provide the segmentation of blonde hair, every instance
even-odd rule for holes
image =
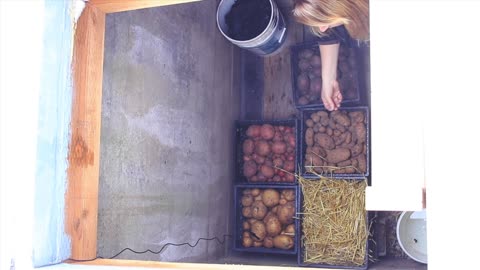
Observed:
[[[306,25],[311,26],[312,30],[316,35],[321,36],[326,35],[318,29],[318,24],[330,25],[339,24],[343,24],[346,28],[352,38],[356,39],[365,40],[369,40],[369,5],[368,0],[294,0],[294,5],[293,14],[296,20],[301,23]]]

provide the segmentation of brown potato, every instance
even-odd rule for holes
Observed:
[[[297,86],[298,90],[303,91],[303,92],[308,90],[310,87],[310,80],[307,74],[303,73],[301,73],[297,78]]]
[[[277,248],[287,250],[293,248],[294,244],[293,238],[287,235],[278,235],[273,238],[273,244],[275,248]]]
[[[307,128],[306,132],[305,133],[305,139],[307,146],[313,146],[314,142],[314,130],[311,128]]]
[[[299,68],[301,72],[306,71],[310,68],[310,64],[308,60],[302,59],[301,61],[300,59],[298,66],[299,64]]]
[[[287,226],[286,227],[284,230],[282,234],[288,235],[293,237],[294,235],[295,237],[295,224],[291,224]]]
[[[262,201],[254,201],[251,207],[252,211],[252,217],[259,220],[263,219],[266,215],[268,210],[267,208]]]
[[[250,223],[248,221],[244,221],[242,224],[242,228],[245,230],[250,230]]]
[[[367,166],[366,159],[365,155],[360,155],[357,157],[358,163],[358,170],[362,173],[366,173]]]
[[[266,221],[265,225],[267,234],[267,235],[272,237],[277,235],[281,232],[282,228],[281,224],[277,216],[273,215]]]
[[[272,248],[273,246],[273,238],[271,237],[265,237],[263,241],[263,247],[268,248]]]
[[[365,117],[364,112],[360,111],[352,111],[354,112],[349,112],[348,114],[350,118],[352,123],[364,123],[365,119]]]
[[[251,225],[251,238],[255,240],[256,241],[261,241],[265,238],[266,234],[266,230],[265,225],[262,221],[257,221],[252,224]]]
[[[295,213],[295,208],[294,203],[290,202],[285,203],[287,204],[281,205],[280,205],[277,211],[277,215],[280,222],[285,225],[290,224],[293,222],[293,217]]]
[[[253,243],[253,247],[262,247],[263,245],[263,241],[254,241]]]
[[[326,152],[328,153],[327,154],[326,158],[329,163],[331,163],[335,164],[346,160],[350,158],[351,154],[350,150],[345,148],[337,148]]]
[[[364,124],[362,123],[358,123],[353,126],[353,130],[352,134],[357,141],[358,142],[365,142],[366,140],[366,128]]]
[[[307,121],[306,119],[306,123],[307,127],[313,127],[314,125],[314,123],[312,119],[308,119]]]
[[[350,126],[351,124],[350,118],[344,112],[340,111],[337,110],[330,113],[331,119],[332,119],[337,123],[343,126]]]
[[[322,82],[321,78],[317,77],[310,79],[310,92],[311,94],[320,95],[322,88]]]
[[[244,207],[242,210],[242,215],[247,218],[251,218],[253,215],[252,208],[250,207]]]
[[[250,233],[248,231],[244,231],[242,235],[242,238],[250,238]]]
[[[242,197],[241,202],[242,206],[247,207],[252,205],[253,201],[253,197],[250,195],[245,195],[243,196]]]
[[[280,199],[280,195],[278,191],[274,189],[265,189],[262,194],[262,201],[264,205],[268,207],[272,207],[278,204]]]
[[[358,143],[352,147],[351,151],[352,153],[351,152],[352,157],[356,157],[357,155],[362,154],[364,148],[364,144],[362,143]]]
[[[298,100],[298,104],[301,105],[305,105],[309,104],[309,99],[305,96],[301,96]]]
[[[320,67],[321,65],[321,60],[320,56],[316,55],[315,55],[311,57],[310,61],[310,65],[314,67]]]
[[[295,195],[295,191],[292,189],[284,189],[283,191],[282,189],[281,195],[288,201],[294,201],[296,196]]]
[[[253,239],[249,237],[250,238],[243,238],[242,241],[242,246],[246,248],[252,247],[253,243]]]
[[[323,133],[316,133],[314,137],[315,142],[321,147],[325,149],[330,150],[335,148],[335,144],[333,139],[332,138],[332,137],[327,134]]]

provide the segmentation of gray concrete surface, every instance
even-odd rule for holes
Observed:
[[[239,91],[236,86],[238,55],[238,49],[225,40],[217,30],[215,20],[216,0],[112,14],[107,15],[103,88],[98,229],[98,256],[110,257],[126,247],[139,251],[150,249],[157,252],[166,243],[194,242],[201,237],[221,237],[229,233],[228,224],[230,212],[233,172],[233,121],[239,114]],[[225,247],[214,241],[200,241],[196,248],[168,246],[159,256],[149,253],[140,255],[127,251],[117,258],[127,259],[196,262],[213,261],[225,255]]]

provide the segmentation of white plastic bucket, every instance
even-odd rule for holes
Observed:
[[[400,216],[397,223],[397,238],[401,248],[409,257],[418,262],[422,263],[427,264],[427,243],[426,220],[426,210],[413,212],[409,211],[403,212]]]
[[[273,0],[269,0],[271,7],[270,21],[264,30],[260,34],[253,38],[248,40],[238,40],[231,38],[228,34],[228,26],[226,22],[225,17],[230,11],[236,0],[221,0],[218,7],[216,17],[218,29],[227,40],[241,48],[246,49],[258,55],[263,56],[269,55],[277,51],[282,45],[286,36],[286,26],[285,21],[277,6]]]

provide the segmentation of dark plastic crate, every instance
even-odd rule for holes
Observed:
[[[281,192],[282,190],[287,189],[293,189],[295,192],[295,199],[296,213],[298,213],[299,197],[299,190],[297,185],[293,186],[264,185],[259,184],[254,185],[239,184],[234,186],[234,216],[235,214],[234,223],[234,243],[233,248],[235,251],[248,252],[260,253],[279,254],[297,254],[298,250],[299,222],[297,218],[294,218],[295,230],[294,246],[293,249],[286,250],[275,248],[254,247],[246,248],[242,246],[242,239],[243,229],[242,225],[243,221],[246,221],[242,214],[242,210],[241,199],[243,194],[243,190],[248,189],[256,188],[261,189],[275,189]]]
[[[298,226],[297,230],[298,232],[297,236],[298,256],[297,255],[298,260],[297,262],[299,266],[305,267],[322,268],[348,269],[356,269],[363,270],[368,269],[369,255],[370,252],[369,247],[369,241],[371,240],[371,236],[370,231],[366,243],[366,250],[365,261],[364,265],[360,266],[343,266],[339,265],[319,264],[307,263],[303,262],[303,257],[302,234],[302,216],[299,216],[298,222]],[[303,193],[301,187],[298,187],[297,210],[303,213]],[[370,225],[369,219],[370,221],[370,216],[368,211],[366,211],[367,221],[366,225],[368,229]],[[352,181],[360,181],[360,179],[349,179]]]
[[[339,62],[337,68],[337,79],[339,82],[343,97],[343,100],[340,106],[357,106],[365,104],[365,94],[360,77],[363,76],[363,68],[361,64],[360,50],[342,43],[340,46],[340,55],[342,55],[342,51],[348,50],[349,54],[348,58],[345,60],[339,56]],[[299,101],[301,94],[297,87],[297,79],[301,72],[298,64],[300,60],[299,53],[306,49],[313,50],[314,54],[320,56],[319,46],[321,42],[316,41],[314,42],[301,43],[290,47],[291,57],[291,76],[293,95],[295,105],[298,109],[324,106],[319,94],[317,99],[311,101],[307,104],[300,104]],[[346,73],[341,71],[346,69],[344,65],[350,65],[353,71]],[[341,79],[345,76],[352,79],[348,87],[346,85],[347,80]]]
[[[263,181],[249,182],[247,178],[244,176],[243,171],[244,162],[243,157],[243,142],[247,139],[246,132],[249,126],[254,125],[270,124],[274,126],[278,126],[280,125],[285,126],[292,127],[295,135],[295,143],[296,141],[294,157],[295,170],[294,172],[297,176],[298,170],[299,159],[300,151],[300,142],[299,138],[300,128],[300,122],[296,119],[287,119],[285,120],[237,120],[235,124],[235,134],[236,138],[235,145],[235,157],[236,165],[235,174],[237,183],[254,184],[261,184],[290,185],[294,185],[297,181],[296,177],[295,177],[293,182],[285,182]]]
[[[328,174],[329,177],[336,178],[364,178],[370,176],[370,128],[369,124],[370,118],[369,111],[368,107],[350,107],[348,108],[342,108],[338,110],[343,111],[349,112],[356,111],[363,111],[365,115],[366,138],[365,142],[367,151],[366,152],[366,173],[336,173]],[[307,172],[305,168],[305,160],[306,150],[307,146],[305,140],[306,125],[306,121],[312,113],[319,111],[324,111],[328,112],[325,108],[321,107],[315,108],[305,108],[300,111],[301,123],[300,154],[299,158],[300,162],[300,174],[305,178],[316,178],[318,177],[314,174]]]

